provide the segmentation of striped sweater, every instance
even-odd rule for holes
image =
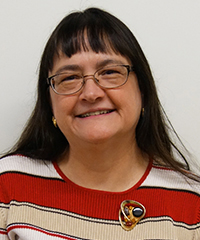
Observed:
[[[0,159],[0,239],[4,240],[8,239],[31,240],[85,239],[89,240],[120,240],[124,239],[129,240],[200,240],[200,187],[198,183],[186,179],[174,171],[156,166],[150,163],[145,173],[138,183],[130,189],[121,193],[92,190],[84,188],[77,185],[72,182],[62,173],[57,164],[49,161],[34,160],[23,156],[15,156],[17,155]],[[120,204],[125,200],[134,200],[142,204],[146,209],[146,214],[136,225],[132,230],[128,231],[124,230],[120,224],[119,219]],[[126,177],[131,177],[126,173]]]

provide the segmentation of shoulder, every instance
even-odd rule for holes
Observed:
[[[9,174],[14,173],[18,173],[31,175],[47,177],[59,177],[51,161],[47,161],[34,159],[26,157],[27,156],[17,155],[11,155],[0,159],[0,176],[9,173]]]
[[[149,174],[145,181],[143,183],[141,187],[152,188],[157,188],[175,191],[192,193],[200,197],[200,181],[196,181],[189,178],[178,172],[165,167],[153,165]]]

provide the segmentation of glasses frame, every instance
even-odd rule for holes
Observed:
[[[81,90],[85,84],[87,80],[85,78],[90,76],[94,78],[93,79],[98,86],[104,89],[112,89],[117,88],[124,85],[127,82],[130,72],[134,71],[134,70],[133,66],[122,64],[118,64],[120,65],[112,65],[108,66],[110,67],[114,66],[112,67],[122,66],[126,68],[127,70],[127,75],[125,80],[122,84],[112,87],[105,87],[100,84],[98,79],[96,77],[95,79],[95,74],[102,69],[106,67],[98,68],[100,69],[96,70],[94,74],[90,75],[86,75],[82,76],[82,84],[80,88],[74,92],[70,93],[61,93],[57,92],[52,83],[52,79],[56,76],[64,74],[66,72],[56,74],[51,76],[47,78],[47,82],[48,86],[50,86],[55,93],[59,95],[63,95],[68,96],[66,95],[71,95],[75,94]]]

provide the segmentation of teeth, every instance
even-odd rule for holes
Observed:
[[[102,110],[100,111],[92,112],[80,115],[81,118],[85,118],[86,117],[99,115],[106,114],[112,111],[110,110]]]

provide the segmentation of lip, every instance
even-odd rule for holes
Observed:
[[[76,115],[76,117],[81,118],[85,118],[90,117],[103,115],[108,114],[116,110],[114,109],[92,109],[90,110],[89,110],[78,115]]]

